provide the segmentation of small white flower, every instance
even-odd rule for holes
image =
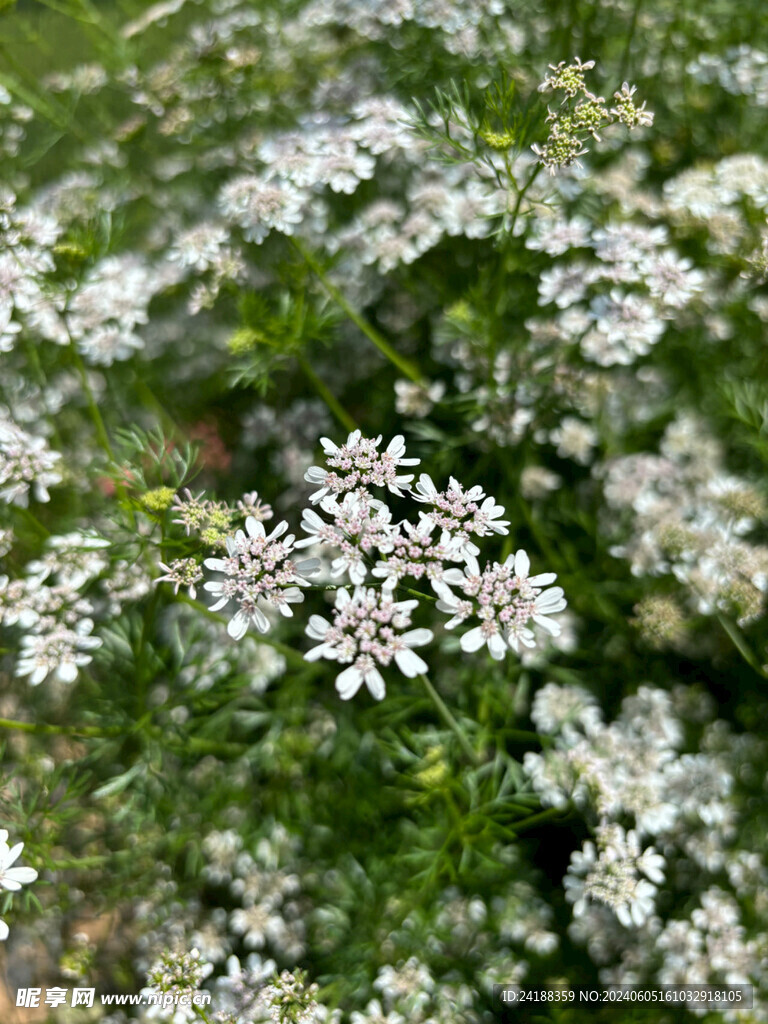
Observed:
[[[238,640],[244,636],[251,620],[261,634],[269,630],[270,623],[259,602],[275,609],[285,616],[293,616],[289,604],[302,602],[304,598],[299,588],[310,584],[304,577],[316,573],[319,568],[319,559],[309,559],[295,564],[289,557],[294,546],[294,537],[291,533],[282,541],[277,540],[288,531],[288,523],[284,521],[278,524],[270,534],[266,535],[263,524],[250,515],[246,521],[246,533],[239,529],[234,536],[226,538],[227,558],[207,558],[203,564],[208,568],[224,574],[224,580],[206,582],[203,587],[218,599],[210,610],[215,611],[223,607],[232,599],[239,608],[227,626],[229,635]]]
[[[173,560],[169,566],[160,561],[159,566],[166,574],[158,578],[153,582],[170,582],[174,584],[174,593],[178,594],[180,587],[186,587],[190,598],[194,600],[196,596],[196,584],[204,577],[199,564],[193,557]]]
[[[48,487],[61,482],[62,476],[56,466],[61,457],[60,453],[50,450],[44,437],[28,433],[0,413],[0,500],[26,508],[29,502],[30,488],[39,502],[49,502]]]
[[[495,498],[486,496],[481,487],[476,485],[467,490],[454,478],[450,476],[448,490],[438,492],[429,474],[420,474],[413,496],[415,500],[433,506],[432,511],[419,514],[447,532],[451,538],[458,541],[463,556],[478,555],[480,550],[468,539],[472,535],[483,537],[493,534],[507,535],[509,522],[501,518],[505,513],[504,507],[497,504]]]
[[[383,453],[377,450],[382,438],[364,439],[359,429],[349,434],[347,441],[340,447],[326,437],[321,438],[328,468],[311,466],[305,474],[304,479],[320,488],[309,499],[314,505],[328,494],[341,494],[352,491],[363,491],[372,486],[387,487],[389,491],[399,496],[409,489],[414,474],[398,475],[398,467],[417,465],[421,460],[403,457],[406,451],[403,435],[395,435]]]
[[[385,697],[385,683],[378,666],[387,667],[393,660],[405,677],[412,678],[427,671],[427,664],[411,649],[428,643],[434,638],[430,629],[419,628],[403,632],[411,623],[410,614],[419,603],[415,600],[395,602],[389,592],[357,587],[352,596],[344,589],[337,590],[333,625],[319,615],[311,615],[306,633],[320,643],[305,654],[306,660],[313,661],[324,658],[351,666],[338,674],[335,687],[343,700],[351,699],[364,683],[376,701]]]
[[[427,579],[437,593],[441,592],[440,584],[444,582],[447,562],[460,562],[464,556],[467,543],[464,535],[454,540],[448,531],[442,530],[438,540],[432,537],[436,523],[423,517],[417,526],[405,521],[391,532],[387,549],[379,548],[389,555],[385,560],[379,560],[372,572],[373,576],[384,580],[384,587],[392,591],[403,578]],[[472,544],[472,550],[478,551]]]
[[[91,662],[92,658],[87,652],[101,646],[102,640],[90,635],[94,625],[91,619],[81,619],[73,629],[60,622],[43,632],[26,634],[21,640],[21,649],[15,672],[17,677],[29,676],[30,685],[38,685],[50,674],[62,682],[73,683],[77,677],[79,668]]]
[[[259,245],[273,229],[285,235],[291,235],[303,218],[308,195],[288,181],[265,180],[254,175],[240,175],[223,186],[219,195],[219,203],[224,216],[240,225],[246,239]]]
[[[22,885],[31,883],[37,879],[39,872],[29,867],[12,867],[23,850],[24,843],[20,842],[9,848],[8,841],[8,831],[0,828],[0,887],[10,892],[19,891]],[[9,932],[8,924],[0,918],[0,941],[6,940]]]
[[[320,508],[334,519],[332,523],[327,523],[312,509],[303,509],[302,528],[309,536],[296,542],[296,547],[301,548],[316,543],[328,545],[339,550],[340,554],[331,563],[331,577],[337,577],[346,572],[353,584],[360,585],[365,581],[367,573],[366,557],[374,551],[385,552],[392,550],[392,540],[395,530],[391,523],[391,511],[383,502],[358,493],[348,492],[340,503],[333,494],[321,499]]]
[[[430,413],[435,403],[441,400],[445,392],[445,385],[439,381],[428,384],[421,384],[402,379],[396,381],[394,386],[396,395],[396,410],[400,415],[424,418]]]
[[[480,624],[462,635],[460,643],[463,652],[472,653],[487,645],[491,656],[497,660],[503,659],[509,647],[518,653],[520,644],[526,647],[535,647],[535,636],[529,624],[535,623],[555,637],[560,633],[560,625],[548,618],[567,607],[561,587],[548,587],[557,578],[555,573],[546,573],[529,576],[530,563],[527,554],[521,549],[502,564],[490,562],[482,572],[475,557],[468,557],[465,570],[449,569],[444,574],[444,585],[436,588],[441,596],[436,608],[453,616],[445,627],[451,629],[473,615],[480,619]],[[459,587],[464,597],[457,596],[448,587]]]
[[[8,843],[8,831],[0,828],[0,886],[9,891],[18,891],[23,884],[28,884],[36,880],[39,873],[34,869],[27,867],[12,867],[23,849],[24,843],[20,842],[9,848]]]

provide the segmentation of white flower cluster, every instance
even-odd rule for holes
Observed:
[[[602,903],[614,911],[620,923],[626,927],[642,925],[654,910],[654,898],[657,892],[656,883],[663,884],[665,862],[652,845],[641,852],[638,836],[634,830],[626,833],[620,825],[604,824],[596,829],[597,848],[590,840],[585,843],[582,851],[572,854],[569,870],[564,881],[567,900],[572,903],[574,916],[579,917],[584,914],[590,900]]]
[[[258,840],[244,850],[241,836],[233,830],[210,832],[202,842],[206,860],[202,876],[214,886],[227,886],[237,905],[223,920],[213,919],[193,936],[196,945],[212,960],[221,962],[237,942],[241,941],[248,950],[269,951],[292,962],[300,960],[305,951],[306,926],[305,917],[306,908],[299,878],[295,871],[298,843],[282,825],[272,823]]]
[[[659,342],[671,320],[700,296],[707,283],[704,272],[694,267],[690,259],[681,257],[669,244],[667,228],[649,227],[628,221],[612,222],[589,231],[579,220],[567,221],[550,214],[533,220],[533,231],[525,245],[534,249],[546,248],[553,255],[568,254],[569,262],[557,262],[541,273],[539,283],[539,305],[554,304],[561,311],[550,320],[530,319],[525,325],[536,335],[549,334],[566,346],[578,346],[585,359],[600,366],[630,365],[649,352]],[[575,257],[571,250],[592,249],[595,258]]]
[[[72,297],[67,310],[66,320],[69,334],[87,361],[95,365],[111,366],[115,360],[125,360],[144,347],[144,342],[134,329],[149,322],[147,308],[154,294],[173,282],[174,275],[161,274],[134,253],[107,257],[95,266]]]
[[[656,887],[664,881],[664,859],[641,841],[644,836],[660,837],[666,853],[676,848],[706,871],[722,870],[733,825],[734,808],[729,798],[733,784],[731,768],[719,753],[680,754],[684,734],[668,694],[643,685],[634,696],[624,699],[618,719],[605,726],[595,699],[583,688],[548,683],[535,695],[531,717],[541,733],[555,736],[555,746],[541,754],[526,753],[523,767],[545,804],[564,806],[569,800],[599,817],[595,843],[587,842],[581,852],[573,855],[565,885],[576,916],[590,918],[578,926],[590,930],[603,918],[590,916],[598,904],[608,908],[625,927],[642,925],[655,911]],[[636,827],[627,831],[618,823],[630,815]]]
[[[629,559],[635,576],[659,576],[670,573],[687,588],[692,606],[701,614],[725,613],[734,617],[742,626],[761,614],[768,582],[768,546],[750,540],[750,533],[768,517],[768,510],[762,495],[754,486],[724,471],[721,445],[711,438],[699,418],[681,413],[666,429],[658,454],[642,453],[619,457],[599,468],[608,505],[617,510],[630,510],[634,520],[629,537],[611,549],[613,555]]]
[[[38,204],[19,208],[15,193],[3,186],[0,190],[0,353],[8,353],[15,347],[23,327],[32,330],[49,340],[59,343],[66,343],[66,335],[60,313],[62,301],[51,288],[48,276],[56,267],[51,250],[62,232],[63,226]]]
[[[18,626],[24,630],[15,672],[18,677],[28,677],[31,685],[38,685],[49,676],[65,683],[74,683],[80,668],[92,662],[91,652],[103,643],[93,635],[95,606],[90,599],[81,595],[80,590],[89,586],[108,566],[102,552],[110,542],[94,534],[76,531],[65,535],[48,537],[46,552],[25,566],[25,577],[15,579],[0,575],[0,623],[6,627]]]
[[[48,488],[61,482],[62,477],[58,467],[60,453],[51,450],[45,438],[37,434],[28,433],[0,411],[0,500],[26,508],[29,503],[30,490],[37,501],[48,502],[50,497]]]
[[[311,661],[323,657],[349,666],[336,678],[336,689],[345,701],[354,696],[364,682],[374,699],[381,700],[385,695],[385,684],[377,666],[388,666],[392,660],[404,675],[411,678],[427,671],[427,665],[411,648],[428,644],[433,638],[432,631],[424,628],[408,630],[411,622],[409,613],[419,605],[417,600],[395,602],[388,590],[357,588],[352,596],[341,587],[337,592],[333,625],[316,614],[310,617],[306,635],[321,642],[304,656]]]
[[[367,441],[355,430],[340,448],[325,437],[326,467],[311,466],[305,478],[320,489],[310,497],[334,522],[328,525],[312,510],[305,510],[303,524],[312,539],[324,544],[342,544],[342,554],[331,566],[335,576],[347,571],[358,588],[351,599],[344,590],[338,593],[333,625],[316,615],[310,620],[309,635],[322,643],[307,655],[313,660],[321,656],[352,665],[338,676],[336,685],[345,700],[355,694],[364,681],[377,700],[383,698],[386,686],[376,665],[387,666],[393,660],[405,675],[414,676],[427,670],[425,662],[410,649],[430,642],[432,630],[418,629],[403,633],[394,632],[411,624],[405,616],[418,606],[418,600],[394,602],[390,594],[406,579],[427,580],[440,597],[436,608],[450,615],[449,629],[476,615],[481,624],[462,635],[461,648],[470,653],[487,644],[493,658],[503,658],[505,650],[534,645],[533,623],[556,635],[560,628],[547,617],[566,608],[561,588],[541,589],[556,579],[553,573],[528,578],[528,556],[521,550],[502,565],[490,562],[481,573],[476,557],[480,550],[469,538],[508,533],[508,522],[502,519],[505,510],[477,486],[467,489],[451,477],[447,491],[439,491],[428,474],[422,474],[411,492],[412,475],[400,475],[400,467],[418,464],[418,459],[406,459],[403,438],[397,435],[383,452],[378,452],[382,437]],[[419,523],[394,522],[392,512],[369,492],[370,487],[385,488],[398,497],[407,492],[429,510],[419,512]],[[363,588],[373,550],[382,555],[371,569],[372,576],[384,580],[382,593]],[[449,563],[465,564],[463,572]],[[457,598],[451,587],[458,587],[462,596]]]
[[[245,531],[239,530],[226,541],[227,556],[223,558],[207,558],[204,563],[207,568],[223,574],[223,579],[206,582],[203,587],[217,598],[212,610],[218,610],[233,600],[237,609],[228,626],[228,632],[235,639],[242,639],[251,620],[259,632],[266,633],[271,625],[263,607],[271,608],[288,617],[292,616],[290,605],[302,602],[304,598],[299,588],[309,586],[306,576],[311,576],[320,569],[319,559],[309,559],[294,563],[290,558],[294,545],[294,534],[286,535],[289,523],[282,521],[267,535],[262,523],[250,515],[246,520]]]
[[[307,468],[304,478],[316,488],[309,499],[313,506],[303,510],[301,525],[307,536],[296,542],[284,520],[269,534],[253,515],[247,516],[245,529],[225,538],[227,557],[206,558],[204,566],[223,577],[205,582],[204,589],[215,596],[214,612],[232,602],[236,608],[227,628],[232,638],[242,639],[251,621],[262,634],[271,626],[265,611],[271,608],[291,617],[291,605],[302,602],[308,578],[320,570],[319,558],[293,562],[292,551],[309,546],[331,549],[330,575],[339,582],[332,622],[312,614],[306,634],[320,643],[305,656],[310,660],[325,658],[346,666],[335,682],[342,699],[350,699],[364,683],[376,700],[385,697],[385,683],[379,669],[393,663],[409,678],[426,672],[427,664],[412,650],[433,640],[432,629],[410,627],[419,598],[396,601],[393,593],[406,580],[427,581],[438,596],[437,609],[449,615],[448,630],[476,617],[480,623],[462,634],[461,649],[473,653],[486,644],[493,658],[502,659],[508,649],[533,648],[536,642],[535,626],[556,637],[561,627],[550,617],[566,608],[562,588],[549,586],[557,578],[552,572],[531,576],[528,555],[521,549],[502,564],[490,562],[481,570],[475,540],[509,533],[503,507],[476,485],[467,489],[453,477],[445,491],[439,491],[429,475],[423,473],[412,491],[413,474],[400,472],[420,461],[406,456],[403,435],[397,435],[380,451],[382,438],[367,439],[356,429],[340,447],[328,438],[321,438],[326,465]],[[194,590],[200,574],[194,559],[181,559],[170,565],[160,564],[166,574],[158,579]],[[386,503],[371,492],[378,488],[400,498],[409,496],[422,506],[418,521],[398,520]],[[179,520],[190,531],[208,508],[190,495],[175,508],[186,512]],[[232,520],[227,506],[216,505],[222,525]],[[368,585],[371,578],[382,581],[380,590]],[[351,595],[343,583],[345,576],[355,589]]]

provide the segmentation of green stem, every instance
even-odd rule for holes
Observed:
[[[182,746],[178,752],[187,751],[197,752],[201,754],[224,755],[235,757],[241,756],[251,748],[247,744],[209,740],[200,737],[192,736],[184,738]]]
[[[124,730],[118,727],[105,728],[86,726],[63,726],[39,723],[31,723],[8,719],[0,718],[0,728],[10,729],[33,734],[50,734],[95,737],[112,737],[124,735]]]
[[[543,746],[551,746],[554,742],[552,737],[535,733],[531,731],[512,729],[503,729],[504,737],[521,742],[528,742],[537,743]]]
[[[30,339],[25,331],[23,331],[23,344],[31,367],[41,390],[41,400],[45,406],[45,401],[44,394],[47,387],[47,380],[35,345]],[[51,426],[54,442],[59,450],[63,450],[63,444],[54,418],[48,412],[46,406],[46,415]]]
[[[516,202],[512,212],[510,223],[507,230],[509,235],[513,236],[515,226],[521,207],[523,199],[537,176],[541,168],[536,161],[532,167],[529,175],[521,189],[518,190]]]
[[[318,278],[330,296],[365,335],[394,366],[414,383],[422,384],[424,379],[419,370],[408,360],[401,356],[379,332],[349,303],[342,293],[329,279],[319,262],[300,240],[291,237],[290,241]]]
[[[111,464],[115,463],[114,453],[99,409],[89,382],[86,368],[75,342],[71,339],[70,348],[73,362],[80,378],[86,397],[92,421],[93,421],[99,443]]]
[[[45,869],[50,870],[73,870],[99,867],[112,861],[135,859],[137,855],[135,848],[128,850],[114,851],[108,854],[88,855],[81,858],[69,858],[45,863]]]
[[[70,349],[72,360],[76,368],[82,384],[91,416],[99,443],[107,457],[111,468],[116,468],[116,462],[113,450],[106,430],[105,425],[88,380],[87,371],[74,339],[70,336]],[[131,523],[135,527],[135,518],[125,486],[116,476],[115,481],[116,493],[126,509]]]
[[[477,754],[470,744],[464,732],[456,719],[426,676],[422,673],[419,677],[442,719],[455,734],[463,751],[473,765],[480,765],[480,760]]]
[[[731,622],[724,615],[718,615],[718,620],[729,637],[745,661],[756,672],[764,678],[768,678],[768,674],[759,662],[757,658],[749,647],[743,635],[736,625]]]
[[[623,82],[626,77],[632,45],[637,23],[639,12],[642,4],[642,0],[635,0],[632,12],[627,38],[620,65],[618,79],[619,83]]]
[[[346,429],[351,432],[357,429],[356,423],[317,374],[307,359],[302,355],[298,355],[297,360],[303,372],[327,406],[331,412]]]
[[[28,522],[41,537],[46,538],[50,536],[50,532],[28,508],[18,506],[18,510]]]
[[[517,822],[513,822],[511,826],[512,831],[516,834],[521,831],[535,826],[552,819],[560,816],[566,813],[566,809],[561,807],[552,807],[539,813],[532,815]]]

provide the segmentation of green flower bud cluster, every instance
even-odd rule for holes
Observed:
[[[531,147],[541,163],[553,175],[558,168],[571,166],[587,151],[583,144],[588,135],[600,142],[600,130],[617,121],[630,129],[653,124],[653,114],[645,110],[645,104],[637,108],[633,98],[636,88],[625,83],[614,95],[615,106],[609,110],[604,99],[593,94],[586,87],[585,72],[594,67],[595,61],[582,62],[577,56],[571,65],[563,61],[556,65],[550,65],[551,72],[538,88],[542,92],[559,92],[563,96],[559,109],[549,111],[546,121],[549,125],[549,135],[544,145],[535,144]]]

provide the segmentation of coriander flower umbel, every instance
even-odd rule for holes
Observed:
[[[442,530],[438,538],[431,536],[437,524],[423,517],[417,526],[407,522],[400,523],[392,535],[388,557],[384,560],[379,560],[372,572],[373,576],[384,580],[383,587],[393,591],[404,577],[418,579],[426,578],[438,594],[446,572],[445,562],[461,562],[464,558],[463,549],[464,537],[453,538],[447,530]]]
[[[213,546],[224,546],[226,535],[231,527],[233,519],[238,515],[223,502],[217,502],[203,498],[205,491],[194,497],[189,488],[185,488],[183,495],[176,495],[171,511],[180,515],[172,522],[183,526],[188,537],[193,531],[199,534],[204,543]]]
[[[337,676],[335,687],[343,700],[352,699],[364,682],[374,699],[381,700],[385,695],[385,682],[378,668],[388,666],[393,660],[403,674],[410,679],[427,671],[427,664],[411,649],[429,643],[433,637],[432,630],[419,628],[403,632],[411,625],[411,612],[419,605],[415,599],[395,603],[390,592],[358,587],[351,596],[344,588],[337,591],[333,625],[319,615],[311,615],[306,632],[308,636],[321,642],[304,655],[308,661],[326,658],[349,666]]]
[[[169,565],[159,561],[159,566],[166,574],[158,578],[153,582],[170,582],[174,584],[174,593],[178,594],[180,587],[186,587],[190,598],[194,600],[196,596],[196,584],[203,579],[203,574],[197,561],[191,557],[173,560]]]
[[[47,488],[62,481],[62,476],[57,467],[61,454],[50,449],[44,437],[28,433],[6,417],[0,417],[0,501],[26,508],[29,502],[30,489],[37,501],[47,502],[51,499]]]
[[[519,653],[519,645],[535,647],[535,636],[529,624],[534,623],[556,637],[560,631],[560,625],[547,617],[566,608],[562,588],[548,586],[556,580],[556,573],[546,573],[529,576],[530,562],[525,551],[519,549],[515,555],[510,555],[503,564],[488,563],[482,573],[475,557],[469,556],[464,570],[450,569],[445,572],[437,608],[453,616],[445,627],[450,630],[474,615],[481,620],[479,625],[471,629],[460,638],[461,649],[469,653],[477,651],[486,643],[493,659],[502,660],[508,647]],[[447,585],[458,587],[464,596],[457,596]]]
[[[8,831],[0,828],[0,887],[9,891],[18,891],[23,884],[29,884],[37,879],[38,873],[35,869],[28,867],[16,867],[12,866],[19,856],[24,846],[24,842],[19,842],[12,847],[8,845]],[[7,939],[9,932],[8,926],[5,921],[0,920],[0,941]]]
[[[226,537],[227,558],[206,558],[204,565],[208,568],[224,574],[224,580],[206,582],[203,588],[219,598],[210,610],[216,611],[232,600],[238,605],[238,609],[228,625],[227,631],[236,641],[244,637],[251,619],[259,632],[266,633],[271,625],[259,602],[275,608],[284,616],[293,616],[289,604],[302,602],[304,598],[299,588],[310,584],[304,577],[316,573],[320,564],[317,558],[294,563],[289,557],[294,547],[294,535],[290,534],[279,542],[288,529],[288,523],[283,521],[267,536],[262,523],[250,515],[245,522],[246,532],[238,530],[234,537]]]
[[[321,510],[333,517],[333,523],[327,523],[312,509],[303,509],[302,529],[310,535],[296,542],[297,549],[316,543],[327,544],[339,549],[341,554],[331,563],[331,576],[336,577],[348,572],[351,583],[358,585],[364,583],[367,573],[366,558],[374,549],[383,552],[391,551],[394,528],[391,524],[391,511],[383,502],[359,494],[348,492],[340,504],[334,496],[328,495],[320,503]]]
[[[386,487],[394,494],[402,496],[404,490],[408,490],[414,474],[398,475],[398,467],[417,465],[420,459],[404,458],[405,450],[404,437],[396,434],[383,453],[377,450],[382,438],[364,439],[358,429],[349,434],[347,441],[340,447],[326,437],[320,438],[326,457],[326,462],[329,469],[313,466],[306,471],[304,479],[320,488],[308,499],[315,505],[329,494],[341,494],[352,491],[360,491],[372,486]]]
[[[493,533],[504,535],[508,533],[509,522],[500,518],[505,512],[504,507],[496,504],[494,497],[487,497],[480,486],[476,485],[465,491],[462,485],[454,478],[450,476],[448,489],[439,493],[429,474],[421,474],[415,487],[414,500],[433,506],[432,511],[419,514],[454,536],[463,537],[462,548],[467,554],[478,555],[479,549],[469,541],[470,533],[482,538]]]
[[[56,623],[44,631],[25,634],[21,641],[21,648],[15,671],[17,677],[29,676],[30,685],[37,686],[50,674],[62,682],[71,683],[76,680],[79,668],[91,662],[92,658],[88,652],[102,645],[101,639],[90,635],[93,625],[92,619],[81,619],[72,629],[63,623]]]
[[[573,852],[564,883],[566,900],[574,904],[574,918],[584,914],[591,900],[611,908],[624,927],[642,926],[654,911],[657,885],[664,882],[665,859],[652,846],[641,851],[639,836],[634,830],[625,833],[624,828],[614,823],[604,822],[596,829],[597,849],[594,843],[587,841],[582,850]]]

